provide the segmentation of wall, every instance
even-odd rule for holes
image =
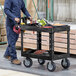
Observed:
[[[75,9],[76,9],[76,0],[54,0],[54,19],[55,21],[76,21],[76,10]],[[39,5],[39,8],[40,8],[41,13],[43,11],[46,12],[46,7],[45,7],[46,5],[42,6],[43,4],[46,4],[46,1],[45,0],[40,0],[40,3],[41,5]],[[51,17],[51,4],[50,4],[50,17]],[[44,8],[45,10],[41,9]],[[51,0],[50,0],[51,1]],[[45,3],[44,2],[45,2]],[[41,6],[42,6],[42,7]]]
[[[76,9],[75,11],[76,5],[76,0],[54,0],[54,20],[60,20],[64,21],[62,20],[67,21],[76,21]]]
[[[54,20],[63,21],[76,21],[76,9],[75,11],[76,7],[76,0],[54,0]],[[28,10],[32,16],[33,18],[35,10],[32,0],[27,0],[27,6]],[[45,7],[46,1],[44,0],[44,2],[41,0],[40,1],[40,2],[42,5],[39,5],[40,10],[42,11],[43,10],[44,11],[46,11],[46,5]],[[4,4],[4,0],[0,0],[0,3],[3,4]],[[39,0],[34,0],[36,5],[37,5],[37,1]],[[51,13],[51,7],[50,9],[50,15]],[[44,7],[43,9],[42,6]],[[42,10],[40,9],[42,8]]]

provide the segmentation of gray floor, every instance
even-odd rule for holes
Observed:
[[[0,69],[9,70],[19,71],[20,72],[32,74],[35,75],[33,74],[40,76],[76,76],[76,58],[69,58],[71,65],[69,69],[68,70],[64,70],[61,65],[61,60],[59,60],[55,61],[56,65],[56,70],[53,72],[49,72],[46,67],[47,63],[48,62],[50,61],[46,61],[46,63],[42,66],[39,65],[37,61],[37,59],[31,59],[33,60],[33,64],[32,67],[28,68],[26,68],[23,64],[23,62],[21,66],[11,64],[10,61],[6,60],[3,56],[6,46],[6,45],[1,46],[0,44]],[[18,54],[18,58],[22,61],[25,59],[22,57],[21,56],[20,50],[18,50],[17,53]],[[9,74],[9,76],[10,76],[10,75]]]

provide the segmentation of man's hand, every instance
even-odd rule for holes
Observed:
[[[18,24],[20,21],[20,19],[19,18],[15,18],[15,20]]]
[[[32,17],[29,17],[30,21],[32,21]]]
[[[29,17],[30,23],[31,25],[33,22],[33,21],[32,17]]]

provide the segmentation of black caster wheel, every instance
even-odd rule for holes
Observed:
[[[30,58],[26,58],[23,62],[24,66],[28,68],[32,66],[33,63],[31,59]]]
[[[63,59],[61,62],[61,64],[64,69],[68,69],[70,66],[70,61],[67,59]]]
[[[47,69],[51,72],[53,72],[56,68],[56,66],[54,62],[48,62],[47,65]]]
[[[46,61],[42,59],[38,59],[38,63],[41,65],[43,65],[45,62]]]

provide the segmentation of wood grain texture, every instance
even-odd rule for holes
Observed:
[[[54,45],[55,47],[54,46],[55,51],[63,52],[67,52],[67,36],[66,32],[62,32],[60,33],[55,33],[54,38]],[[24,46],[22,47],[27,48],[36,49],[37,47],[36,43],[37,45],[37,35],[36,31],[34,34],[30,31],[26,31],[24,35],[24,40],[23,38],[24,43]],[[75,49],[76,51],[76,33],[75,35],[76,31],[76,30],[71,30],[70,33],[70,53],[73,54],[75,52],[76,55]],[[44,33],[43,31],[42,36],[42,42],[41,43],[43,51],[44,50],[49,50],[49,34],[48,33]],[[18,46],[19,45],[21,40],[21,38],[19,38],[18,41],[19,44],[16,45]],[[72,51],[73,51],[73,52],[72,53]]]

